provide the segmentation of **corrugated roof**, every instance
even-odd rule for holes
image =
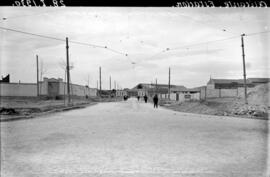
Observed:
[[[136,85],[133,89],[137,89],[139,85],[143,86],[141,87],[146,89],[151,88],[155,88],[157,86],[159,88],[168,88],[168,84],[156,84],[158,85],[154,84],[144,83],[140,83]],[[170,85],[171,89],[174,88],[183,88],[181,89],[185,88],[187,88],[181,85]]]
[[[207,84],[211,83],[220,84],[229,84],[234,83],[243,84],[244,82],[244,80],[242,79],[210,79],[210,80]],[[247,83],[251,83],[248,79],[247,82]]]
[[[173,92],[176,92],[179,91],[177,92],[182,91],[188,91],[188,89],[184,87],[177,87],[175,88],[174,88],[169,89]]]
[[[188,92],[186,91],[191,92],[199,92],[201,90],[198,86],[197,88],[178,88],[180,89],[172,88],[171,91],[174,92]]]
[[[247,79],[251,82],[255,82],[264,83],[270,82],[270,78],[249,78]]]
[[[231,84],[233,83],[244,84],[244,80],[242,79],[210,79],[208,83],[207,84],[213,83],[218,84]],[[246,80],[248,84],[255,83],[265,83],[270,82],[270,78],[247,78],[247,80]]]

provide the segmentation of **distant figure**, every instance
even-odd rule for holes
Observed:
[[[153,96],[154,108],[158,108],[158,97],[156,93],[154,97]]]
[[[138,102],[140,100],[140,96],[137,96]]]
[[[127,96],[129,95],[125,95],[124,98],[125,101],[127,101],[129,97]]]
[[[144,95],[144,100],[146,104],[148,99],[147,95]]]

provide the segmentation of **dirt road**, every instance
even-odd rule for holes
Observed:
[[[130,98],[127,102],[107,103],[102,103],[83,109],[60,113],[36,119],[1,123],[1,177],[26,177],[68,176],[73,177],[80,176],[100,176],[104,177],[133,176],[139,177],[166,176],[198,176],[206,177],[233,176],[237,177],[242,176],[266,176],[268,135],[268,121],[192,114],[176,112],[162,108],[154,109],[152,104],[146,104]]]

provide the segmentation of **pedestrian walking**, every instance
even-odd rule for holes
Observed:
[[[138,102],[140,100],[140,96],[137,96]]]
[[[154,108],[158,108],[158,97],[156,93],[153,99],[154,104]]]
[[[148,99],[147,95],[144,95],[144,100],[146,104]]]

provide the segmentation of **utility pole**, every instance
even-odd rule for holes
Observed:
[[[170,66],[169,69],[169,76],[168,89],[168,97],[170,101],[170,90],[171,84],[170,86],[171,73]]]
[[[67,59],[66,63],[67,62],[66,66],[67,74],[67,87],[68,101],[68,105],[69,105],[71,101],[70,96],[70,74],[69,59],[69,48],[68,41],[68,37],[66,37],[66,61]]]
[[[89,75],[88,73],[88,77],[87,84],[90,89],[89,82]]]
[[[101,67],[99,67],[99,84],[100,92],[102,88],[101,83]]]
[[[245,98],[245,104],[248,104],[247,97],[247,91],[246,78],[246,74],[245,59],[244,44],[244,38],[242,38],[246,35],[244,34],[241,35],[241,40],[242,46],[241,44],[242,50],[243,64],[243,69],[244,83],[244,92],[245,96],[244,94]]]
[[[96,83],[97,85],[96,84],[97,92],[97,96],[101,95],[100,94],[99,89],[99,83],[98,79]]]
[[[37,71],[37,96],[39,96],[39,68],[38,55],[36,55],[36,59]]]
[[[109,82],[109,87],[111,91],[111,77],[110,75]]]

